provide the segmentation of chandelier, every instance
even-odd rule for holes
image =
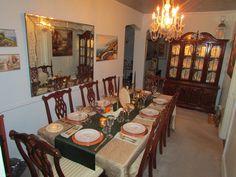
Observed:
[[[178,39],[182,34],[184,25],[183,24],[183,18],[184,16],[179,14],[179,6],[174,7],[174,0],[163,0],[163,7],[161,8],[158,6],[157,5],[156,12],[153,12],[152,17],[152,22],[149,32],[150,30],[150,36],[152,41],[156,41],[159,38],[163,38],[168,41],[170,41],[174,39]]]

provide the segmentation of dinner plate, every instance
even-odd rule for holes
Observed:
[[[138,136],[142,136],[146,134],[147,130],[147,128],[143,125],[139,123],[131,122],[127,123],[122,126],[122,133],[124,133],[128,135]]]
[[[156,97],[160,96],[160,92],[157,92],[155,93],[151,96]]]
[[[161,98],[156,98],[152,100],[154,101],[152,102],[154,102],[161,105],[167,104],[169,102],[165,99]]]
[[[156,117],[159,113],[160,112],[151,108],[145,108],[141,110],[140,113],[145,116],[150,117]]]
[[[143,94],[146,95],[151,95],[152,93],[152,92],[147,90],[143,90]]]
[[[52,133],[56,133],[61,131],[62,129],[63,131],[63,125],[58,123],[52,123],[50,124],[46,127],[46,129],[47,131]]]
[[[67,119],[69,120],[76,121],[83,121],[87,119],[88,118],[88,114],[84,112],[80,111],[76,111],[78,112],[74,112],[67,115]]]
[[[79,131],[72,136],[72,141],[77,144],[81,145],[88,146],[94,145],[99,143],[103,140],[104,136],[102,133],[94,129],[83,129]]]
[[[127,103],[130,103],[130,96],[129,91],[125,88],[121,88],[119,92],[119,99],[120,103],[124,109],[125,106],[126,108]]]

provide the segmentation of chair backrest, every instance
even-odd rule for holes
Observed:
[[[58,90],[63,89],[68,87],[68,83],[70,79],[70,76],[61,76],[63,77],[58,77],[52,80],[52,85],[54,90]]]
[[[52,77],[53,76],[53,72],[52,65],[44,65],[40,66],[37,68],[43,70],[41,71],[47,74],[49,76],[47,77]]]
[[[59,162],[59,160],[61,157],[60,151],[54,148],[46,142],[42,140],[41,140],[36,136],[32,134],[20,133],[17,132],[13,130],[11,130],[9,134],[10,138],[14,140],[19,151],[29,168],[32,177],[37,177],[39,176],[38,171],[40,171],[44,177],[54,177],[53,170],[52,166],[53,166],[52,162],[49,161],[48,155],[52,156],[54,161],[54,165],[59,177],[64,177],[64,175],[61,169]]]
[[[155,86],[156,86],[157,90],[157,91],[162,93],[163,91],[164,85],[166,80],[167,79],[156,75],[148,75],[147,74],[146,79],[145,89],[152,91],[152,87]]]
[[[64,100],[64,95],[67,95],[69,100],[69,104],[70,112],[74,112],[73,104],[71,94],[71,88],[70,88],[66,90],[57,91],[48,95],[49,96],[43,96],[42,98],[44,102],[48,119],[48,123],[52,123],[52,118],[49,105],[49,100],[54,99],[55,103],[55,105],[54,109],[58,119],[65,117],[67,114],[67,106]]]
[[[116,76],[112,76],[102,79],[104,87],[104,92],[105,96],[114,96],[116,92],[118,95],[119,91],[119,77],[118,80],[118,87],[117,84],[117,80]]]
[[[6,176],[9,177],[13,176],[11,174],[10,165],[10,161],[8,149],[6,135],[4,123],[4,116],[2,115],[0,115],[0,136],[2,145],[3,159],[5,164],[6,174],[7,172]],[[1,150],[0,152],[1,154]]]
[[[162,115],[159,115],[154,122],[151,129],[147,143],[144,152],[139,168],[138,172],[136,176],[137,177],[142,177],[145,170],[148,164],[148,169],[149,177],[152,177],[153,159],[154,157],[153,156],[155,148],[155,142],[158,142],[158,138],[160,138],[160,133],[158,133],[161,121],[160,116]]]
[[[80,89],[81,93],[82,101],[84,108],[86,105],[85,97],[84,93],[84,89],[87,88],[87,100],[90,105],[91,106],[95,106],[95,102],[96,100],[100,100],[98,86],[98,81],[91,81],[93,82],[89,82],[82,85],[80,85]],[[94,91],[94,86],[95,86],[96,91],[96,95]]]

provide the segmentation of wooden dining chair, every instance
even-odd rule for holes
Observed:
[[[65,117],[67,114],[67,105],[64,99],[64,96],[67,95],[68,97],[70,112],[74,112],[73,104],[71,94],[71,88],[70,88],[66,90],[57,91],[48,95],[49,96],[43,96],[42,98],[44,102],[48,119],[48,122],[49,124],[53,122],[50,110],[49,103],[50,100],[54,100],[55,101],[55,105],[54,109],[57,117],[59,119]]]
[[[98,166],[95,167],[95,171],[61,156],[61,154],[59,150],[53,147],[45,141],[33,134],[19,133],[13,130],[11,130],[9,134],[10,138],[14,140],[19,151],[29,168],[32,177],[37,177],[41,176],[48,177],[80,177],[84,176],[89,177],[97,177],[103,174],[103,169]]]
[[[98,81],[91,81],[93,82],[89,82],[82,85],[80,85],[80,89],[81,93],[82,101],[84,108],[86,105],[86,103],[84,90],[86,87],[87,93],[87,101],[90,105],[91,106],[95,106],[95,102],[96,100],[100,100],[99,93],[98,85]],[[96,90],[96,94],[94,91],[94,86]]]
[[[118,86],[117,84],[117,80],[116,76],[109,76],[111,77],[104,78],[102,79],[104,87],[104,92],[105,96],[115,96],[115,93],[117,93],[118,95],[119,91],[119,81],[120,83],[119,79],[121,78],[118,78]]]
[[[148,177],[153,177],[153,172],[152,172],[154,161],[154,154],[156,146],[155,148],[155,143],[157,140],[158,136],[156,136],[160,125],[160,120],[158,116],[157,118],[154,122],[151,129],[147,143],[145,148],[141,162],[136,177],[143,177],[144,172],[147,167],[148,167]]]
[[[145,89],[151,91],[154,91],[152,90],[154,86],[155,86],[157,90],[155,90],[161,93],[163,92],[164,85],[166,80],[167,79],[156,75],[148,75],[144,78],[146,79],[145,82]]]

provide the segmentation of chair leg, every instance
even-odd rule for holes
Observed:
[[[149,173],[148,171],[149,175],[147,176],[152,177],[153,177],[152,168],[153,168],[152,164],[153,158],[151,154],[149,163],[148,167],[149,171],[148,169]]]
[[[159,148],[159,153],[162,154],[163,154],[163,152],[162,145],[163,147],[162,143],[163,139],[161,135],[160,137]]]
[[[152,164],[155,170],[157,165],[156,164],[157,150],[157,145],[156,143],[154,150],[153,157],[153,158],[152,162],[153,160]]]
[[[165,148],[166,146],[166,130],[167,130],[166,126],[164,126],[164,130],[162,135],[163,139],[163,144]]]

